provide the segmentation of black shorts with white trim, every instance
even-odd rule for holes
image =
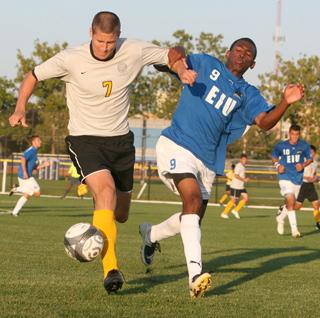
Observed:
[[[77,170],[81,177],[81,181],[84,182],[84,179],[89,175],[95,172],[106,169],[110,171],[115,183],[116,187],[119,191],[126,192],[132,191],[133,185],[133,178],[135,158],[134,137],[133,133],[131,131],[125,135],[108,137],[94,136],[67,136],[65,140],[68,152]]]

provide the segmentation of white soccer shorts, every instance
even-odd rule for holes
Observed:
[[[296,199],[298,195],[301,185],[297,185],[288,180],[279,180],[280,192],[280,194],[284,197],[290,194],[294,194]]]
[[[206,167],[202,161],[197,158],[188,150],[178,145],[169,139],[163,136],[161,136],[158,141],[156,147],[156,151],[158,171],[160,178],[168,188],[176,194],[179,195],[179,193],[175,186],[173,180],[166,174],[183,173],[192,173],[196,178],[199,184],[201,191],[203,200],[208,200],[210,196],[212,187],[215,177],[215,172]]]
[[[27,179],[22,179],[18,177],[20,192],[25,193],[31,196],[35,193],[33,192],[40,192],[40,187],[36,180],[35,181],[34,177],[31,177]]]

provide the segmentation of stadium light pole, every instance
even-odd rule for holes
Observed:
[[[280,50],[280,44],[285,41],[285,37],[281,35],[281,25],[282,5],[282,0],[276,0],[277,10],[276,24],[275,33],[273,39],[275,43],[275,67],[274,65],[276,77],[279,73],[279,69],[281,53]],[[279,122],[280,130],[280,139],[282,139],[283,118],[281,118]]]

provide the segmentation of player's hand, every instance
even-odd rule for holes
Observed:
[[[178,75],[182,83],[185,84],[192,86],[193,86],[194,83],[197,77],[197,73],[194,71],[190,69],[185,69],[180,72],[178,72]]]
[[[285,167],[283,165],[279,165],[278,168],[278,173],[281,174],[285,172]]]
[[[295,167],[298,172],[302,171],[304,168],[303,164],[302,163],[298,163],[298,165],[297,163]]]
[[[249,182],[250,178],[249,179],[248,177],[244,179],[244,182]]]
[[[42,167],[45,167],[43,168],[50,166],[50,162],[49,161],[45,161],[42,165]]]
[[[27,173],[23,173],[23,179],[28,179],[29,177]]]
[[[21,111],[15,111],[9,118],[9,122],[12,128],[20,124],[24,127],[28,127],[28,124],[26,122],[25,112]]]
[[[302,99],[304,95],[304,85],[302,84],[290,84],[285,88],[284,93],[284,97],[285,101],[289,104],[291,104],[298,101]]]

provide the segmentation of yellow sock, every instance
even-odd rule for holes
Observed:
[[[313,214],[314,220],[316,223],[319,222],[320,222],[320,214],[319,210],[315,210],[317,209],[313,210]]]
[[[114,216],[114,212],[110,210],[95,210],[93,216],[93,225],[99,229],[105,237],[106,241],[105,242],[104,248],[101,254],[102,263],[103,265],[104,277],[106,277],[109,271],[113,269],[118,269],[117,261],[115,251],[116,238],[117,234],[117,230]]]
[[[221,205],[227,198],[229,196],[226,194],[224,194],[220,199],[219,201]]]
[[[234,204],[234,201],[231,199],[226,206],[223,212],[225,215],[228,215]]]
[[[245,200],[242,199],[235,208],[234,210],[238,212],[239,212],[241,208],[245,205]]]

